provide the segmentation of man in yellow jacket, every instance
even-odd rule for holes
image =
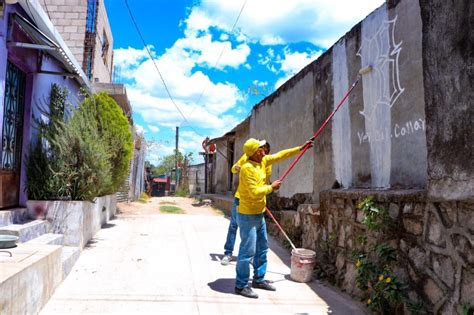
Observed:
[[[239,204],[240,197],[238,191],[235,194],[230,219],[226,240],[224,247],[224,255],[221,261],[221,265],[228,265],[232,259],[232,255],[234,248],[238,226],[237,221],[237,208]],[[231,171],[234,175],[235,174],[239,173],[242,166],[244,164],[248,161],[248,156],[244,153],[238,161],[232,166]],[[270,178],[272,173],[272,166],[270,165],[265,168],[266,178],[264,183],[269,183]],[[270,145],[266,140],[261,140],[266,142],[263,147],[265,154],[265,156],[262,161],[262,164],[265,163],[265,159],[268,155],[270,151]]]
[[[250,275],[250,261],[253,257],[254,277],[253,275],[252,287],[266,290],[275,291],[276,289],[269,281],[265,279],[267,264],[268,240],[264,215],[266,204],[266,195],[280,188],[281,184],[279,180],[274,181],[271,185],[266,184],[266,173],[265,168],[275,163],[290,157],[296,154],[307,145],[312,146],[312,142],[306,143],[302,146],[284,150],[272,155],[265,156],[264,147],[265,141],[261,141],[251,138],[244,143],[243,149],[248,158],[247,162],[243,164],[240,170],[239,180],[239,184],[237,192],[240,198],[239,205],[237,209],[237,222],[240,229],[240,236],[241,240],[236,268],[236,279],[235,292],[243,296],[251,298],[258,298],[258,296],[252,289],[248,287],[248,282]]]

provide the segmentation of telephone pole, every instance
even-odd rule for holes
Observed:
[[[176,136],[175,159],[175,179],[176,177],[175,184],[175,192],[177,192],[179,184],[179,180],[178,165],[178,160],[179,156],[178,153],[179,135],[179,128],[177,125],[176,130]]]

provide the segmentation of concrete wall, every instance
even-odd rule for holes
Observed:
[[[311,73],[305,71],[298,76],[298,80],[292,80],[278,91],[254,108],[251,115],[250,124],[249,137],[267,140],[271,146],[271,153],[275,153],[281,150],[297,146],[302,144],[310,137],[313,132],[313,77]],[[279,191],[279,195],[283,197],[291,197],[295,192],[302,193],[313,193],[313,178],[314,155],[310,153],[301,159],[297,168],[287,177],[286,181]],[[271,180],[277,179],[288,167],[292,159],[290,159],[274,165]]]
[[[213,178],[213,185],[215,193],[226,193],[229,189],[229,175],[230,171],[228,163],[228,159],[230,159],[229,153],[227,148],[228,144],[227,139],[223,139],[216,142],[216,146],[217,150],[214,156],[217,159],[213,166],[214,175]]]
[[[423,75],[422,42],[422,28],[419,3],[406,0],[383,5],[358,24],[317,60],[306,67],[253,109],[248,137],[265,138],[271,143],[273,152],[300,144],[313,135],[339,103],[357,77],[359,69],[371,65],[373,70],[362,77],[352,93],[316,141],[314,150],[310,150],[289,175],[278,194],[282,198],[291,198],[297,194],[311,194],[314,202],[318,201],[320,191],[334,187],[395,188],[425,188],[427,183],[427,167],[426,126]],[[275,166],[272,179],[276,179],[289,165],[289,161]],[[242,133],[237,132],[236,139],[245,138]]]
[[[82,66],[84,54],[84,44],[86,27],[87,13],[87,0],[38,0],[48,15],[53,24],[61,35],[64,40],[78,62]]]
[[[116,195],[108,195],[96,198],[94,202],[84,201],[42,201],[28,200],[27,204],[28,214],[31,219],[39,219],[38,214],[44,214],[45,218],[50,224],[48,233],[64,234],[64,245],[80,247],[82,249],[102,227],[106,223],[116,214]]]
[[[474,152],[473,148],[474,130],[473,126],[474,116],[474,109],[473,105],[474,93],[473,83],[474,79],[474,54],[472,25],[474,8],[474,2],[467,0],[458,1],[451,3],[438,0],[427,3],[421,1],[421,18],[423,22],[423,65],[426,114],[428,157],[428,194],[430,198],[447,200],[466,199],[474,200]]]
[[[201,163],[201,164],[189,166],[188,171],[189,187],[189,191],[191,195],[197,195],[202,194],[204,193],[205,175],[205,167],[204,163]]]

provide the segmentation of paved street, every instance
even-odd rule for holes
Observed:
[[[275,281],[276,292],[256,290],[260,299],[248,299],[234,294],[235,262],[225,267],[219,263],[229,221],[210,207],[193,207],[190,198],[153,198],[149,204],[135,203],[129,206],[120,206],[122,212],[98,233],[81,255],[69,276],[57,289],[41,314],[245,314],[295,314],[299,313],[318,314],[363,314],[357,303],[314,280],[310,285],[289,281],[289,252],[271,240],[267,278]],[[158,209],[165,202],[171,202],[185,210],[186,214],[161,214]]]

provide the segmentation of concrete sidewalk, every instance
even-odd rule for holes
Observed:
[[[290,258],[288,251],[271,241],[267,278],[275,281],[276,292],[255,290],[259,295],[259,299],[249,299],[234,294],[235,274],[235,262],[223,267],[220,262],[229,220],[219,216],[159,214],[156,215],[120,215],[97,234],[89,246],[84,251],[69,276],[59,287],[40,314],[247,314],[294,314],[298,313],[317,314],[364,314],[358,305],[340,294],[314,281],[310,285],[293,282],[288,277],[290,270],[288,266]]]

